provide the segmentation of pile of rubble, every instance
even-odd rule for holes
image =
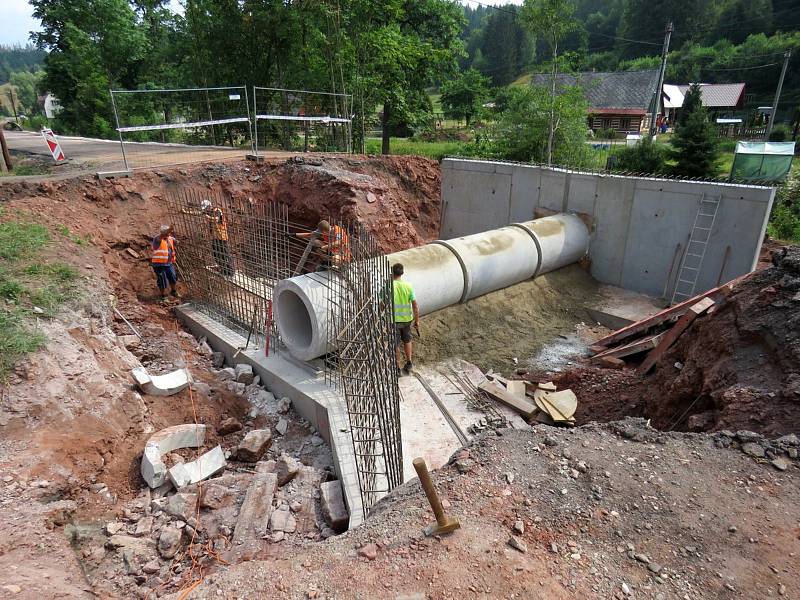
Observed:
[[[141,461],[142,488],[138,496],[120,507],[117,519],[104,523],[70,523],[65,530],[82,559],[87,576],[97,588],[113,595],[151,597],[186,588],[220,564],[231,564],[267,555],[272,544],[310,544],[346,531],[349,520],[339,481],[335,479],[330,451],[310,425],[292,411],[290,398],[278,398],[261,386],[259,378],[247,364],[225,367],[223,355],[212,352],[205,341],[194,342],[196,353],[214,376],[212,383],[248,400],[251,409],[244,422],[225,413],[217,425],[189,423],[171,426],[154,433],[146,443]],[[166,381],[163,395],[176,394],[189,385],[193,396],[204,402],[214,395],[211,384],[192,380],[184,360],[146,361],[148,366],[134,369],[134,380],[142,392],[161,393],[153,382]],[[134,352],[148,345],[128,342]],[[178,366],[179,370],[159,375],[152,374]],[[174,386],[178,378],[186,381]]]

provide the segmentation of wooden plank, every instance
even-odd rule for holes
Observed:
[[[607,346],[605,346],[597,344],[598,345],[591,345],[587,348],[594,354],[598,354],[603,352],[608,349]]]
[[[711,298],[715,300],[725,296],[732,291],[734,285],[745,276],[742,276],[723,285],[711,289],[701,294],[659,312],[652,316],[636,322],[594,342],[594,345],[608,346],[619,342],[636,334],[640,333],[673,317],[677,318],[683,314],[692,306],[705,298]]]
[[[507,380],[506,388],[510,393],[519,397],[524,397],[526,393],[525,381],[521,380]]]
[[[647,373],[675,342],[679,337],[691,324],[696,318],[716,305],[712,299],[706,297],[697,302],[686,311],[669,331],[665,332],[656,346],[647,356],[636,370],[638,374],[643,375]]]
[[[596,361],[603,357],[608,357],[621,358],[642,352],[656,347],[661,338],[664,334],[662,333],[635,340],[625,345],[610,349],[603,353],[592,357],[591,361]]]
[[[599,357],[594,357],[596,363],[603,367],[613,369],[619,370],[624,368],[626,364],[624,360],[615,357],[609,356],[601,356]]]
[[[481,383],[478,387],[496,400],[510,407],[518,412],[526,419],[536,410],[536,406],[526,398],[517,396],[511,393],[507,390],[494,382],[486,381]]]

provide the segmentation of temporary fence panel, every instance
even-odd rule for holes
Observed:
[[[350,152],[352,148],[351,94],[263,87],[254,87],[252,91],[254,120],[254,141],[257,155],[261,150],[277,150],[299,152]]]
[[[143,90],[111,90],[111,96],[122,153],[122,160],[125,170],[174,165],[194,162],[240,158],[252,150],[252,141],[249,95],[246,86],[231,87]]]

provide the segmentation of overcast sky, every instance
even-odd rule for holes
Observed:
[[[32,15],[33,10],[27,0],[0,0],[0,21],[3,25],[0,29],[0,44],[8,45],[19,44],[27,44],[30,32],[39,29],[39,22]],[[479,0],[484,4],[500,5],[512,3],[521,4],[523,0]],[[473,0],[460,0],[465,4],[475,7],[479,5]],[[178,6],[178,0],[171,0],[174,5]]]

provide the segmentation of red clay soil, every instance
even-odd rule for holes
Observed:
[[[576,420],[580,424],[593,420],[614,420],[628,415],[648,417],[656,428],[690,431],[749,430],[773,437],[800,431],[800,247],[780,248],[772,253],[772,266],[756,271],[738,284],[723,304],[713,313],[696,320],[644,380],[630,369],[615,370],[584,366],[556,377],[558,387],[571,387],[580,400]]]

